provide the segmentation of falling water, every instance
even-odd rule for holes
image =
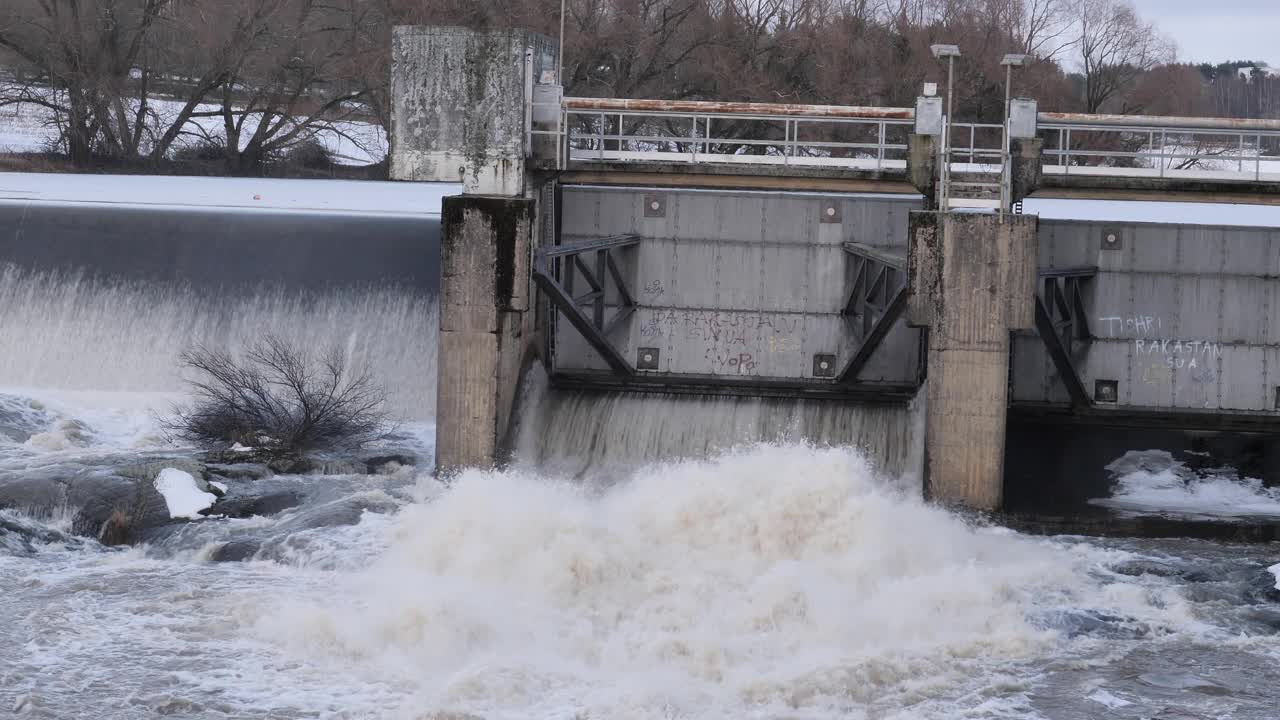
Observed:
[[[550,472],[574,477],[615,475],[643,465],[671,459],[707,457],[732,448],[760,443],[781,444],[803,442],[816,446],[856,448],[886,474],[916,480],[919,487],[922,452],[922,404],[867,404],[811,399],[579,391],[549,388],[540,368],[529,372],[516,433],[515,460]]]
[[[100,278],[81,272],[31,272],[9,265],[0,267],[0,333],[5,349],[0,355],[0,387],[105,392],[174,392],[182,390],[178,354],[199,345],[235,352],[270,332],[298,346],[321,351],[337,348],[344,352],[350,365],[368,367],[379,381],[388,386],[391,412],[408,420],[434,417],[437,316],[434,301],[422,293],[396,288],[363,288],[315,295],[267,288],[257,292],[228,295],[206,295],[185,287]]]

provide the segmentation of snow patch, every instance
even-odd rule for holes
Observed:
[[[238,442],[235,443],[228,449],[233,452],[250,452],[256,449],[254,448],[245,446]]]
[[[215,481],[210,481],[209,484],[224,493],[228,492],[228,486],[224,483],[219,482]]]
[[[1280,591],[1280,563],[1279,563],[1268,568],[1268,571],[1276,577],[1276,581],[1275,588]]]
[[[192,474],[176,468],[165,468],[159,473],[154,482],[155,489],[165,498],[171,518],[204,519],[198,512],[212,506],[217,499],[215,495],[201,490]]]

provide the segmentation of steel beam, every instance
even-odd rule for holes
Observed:
[[[1070,397],[1074,409],[1087,409],[1093,407],[1093,403],[1075,367],[1071,354],[1075,341],[1088,341],[1092,339],[1082,298],[1081,285],[1093,278],[1097,271],[1094,266],[1047,271],[1040,274],[1041,290],[1035,299],[1035,317],[1036,329]]]
[[[849,298],[845,305],[844,314],[857,318],[856,328],[861,341],[856,351],[837,376],[837,384],[853,383],[905,310],[908,298],[904,259],[899,256],[856,243],[844,243],[843,247],[854,264],[854,273]]]
[[[621,235],[605,238],[565,244],[535,251],[532,276],[536,284],[545,293],[555,309],[563,315],[610,367],[615,374],[630,377],[636,374],[635,369],[609,339],[609,335],[634,313],[636,304],[611,254],[615,250],[633,246],[640,241],[638,235]],[[611,279],[622,304],[606,323],[607,283]],[[591,289],[578,297],[574,295],[575,277],[579,273]],[[583,253],[596,253],[594,268],[582,259]],[[558,281],[553,268],[559,266],[563,282]],[[582,310],[584,304],[591,304],[590,317]]]

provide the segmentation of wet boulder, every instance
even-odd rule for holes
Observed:
[[[225,543],[213,550],[209,557],[212,562],[241,562],[252,559],[258,552],[261,546],[257,540],[234,540]]]
[[[210,507],[206,514],[212,516],[221,516],[231,518],[246,518],[256,516],[270,516],[301,505],[305,499],[303,493],[286,490],[256,495],[243,495],[229,493]]]

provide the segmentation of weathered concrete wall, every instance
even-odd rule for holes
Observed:
[[[814,378],[814,354],[835,354],[840,368],[856,348],[856,337],[842,311],[848,299],[851,263],[841,245],[849,240],[905,255],[908,212],[919,207],[919,199],[878,196],[596,187],[580,186],[563,190],[562,241],[569,242],[634,232],[644,238],[637,248],[617,254],[640,309],[611,338],[633,363],[640,347],[659,348],[658,373],[797,379]],[[869,383],[904,384],[917,378],[917,332],[900,324],[887,338],[859,379]],[[567,323],[560,323],[556,336],[555,369],[569,371],[608,369],[606,364]]]
[[[466,193],[514,196],[524,193],[526,133],[529,121],[527,100],[535,83],[554,80],[555,44],[547,37],[527,31],[403,26],[394,29],[392,48],[391,178],[398,180],[462,182]]]
[[[535,215],[535,202],[524,199],[459,196],[444,199],[441,253],[441,319],[438,367],[437,434],[437,471],[447,472],[466,467],[491,467],[494,463],[507,429],[529,335],[525,325],[530,316],[529,255]]]
[[[926,434],[926,491],[932,499],[986,509],[999,508],[1002,495],[1010,336],[1011,330],[1031,327],[1035,273],[1036,217],[1007,215],[1003,224],[992,214],[920,212],[911,214],[911,295],[908,308],[910,322],[929,328]]]
[[[1084,297],[1089,325],[1097,339],[1079,349],[1075,362],[1087,391],[1093,393],[1095,380],[1118,380],[1119,405],[1162,410],[1218,410],[1275,412],[1276,389],[1280,384],[1280,229],[1105,223],[1055,220],[1041,222],[1038,265],[1045,269],[1097,265],[1099,273]],[[1025,402],[1067,402],[1066,393],[1038,337],[1026,333],[1016,338],[1014,349],[1013,400]]]

